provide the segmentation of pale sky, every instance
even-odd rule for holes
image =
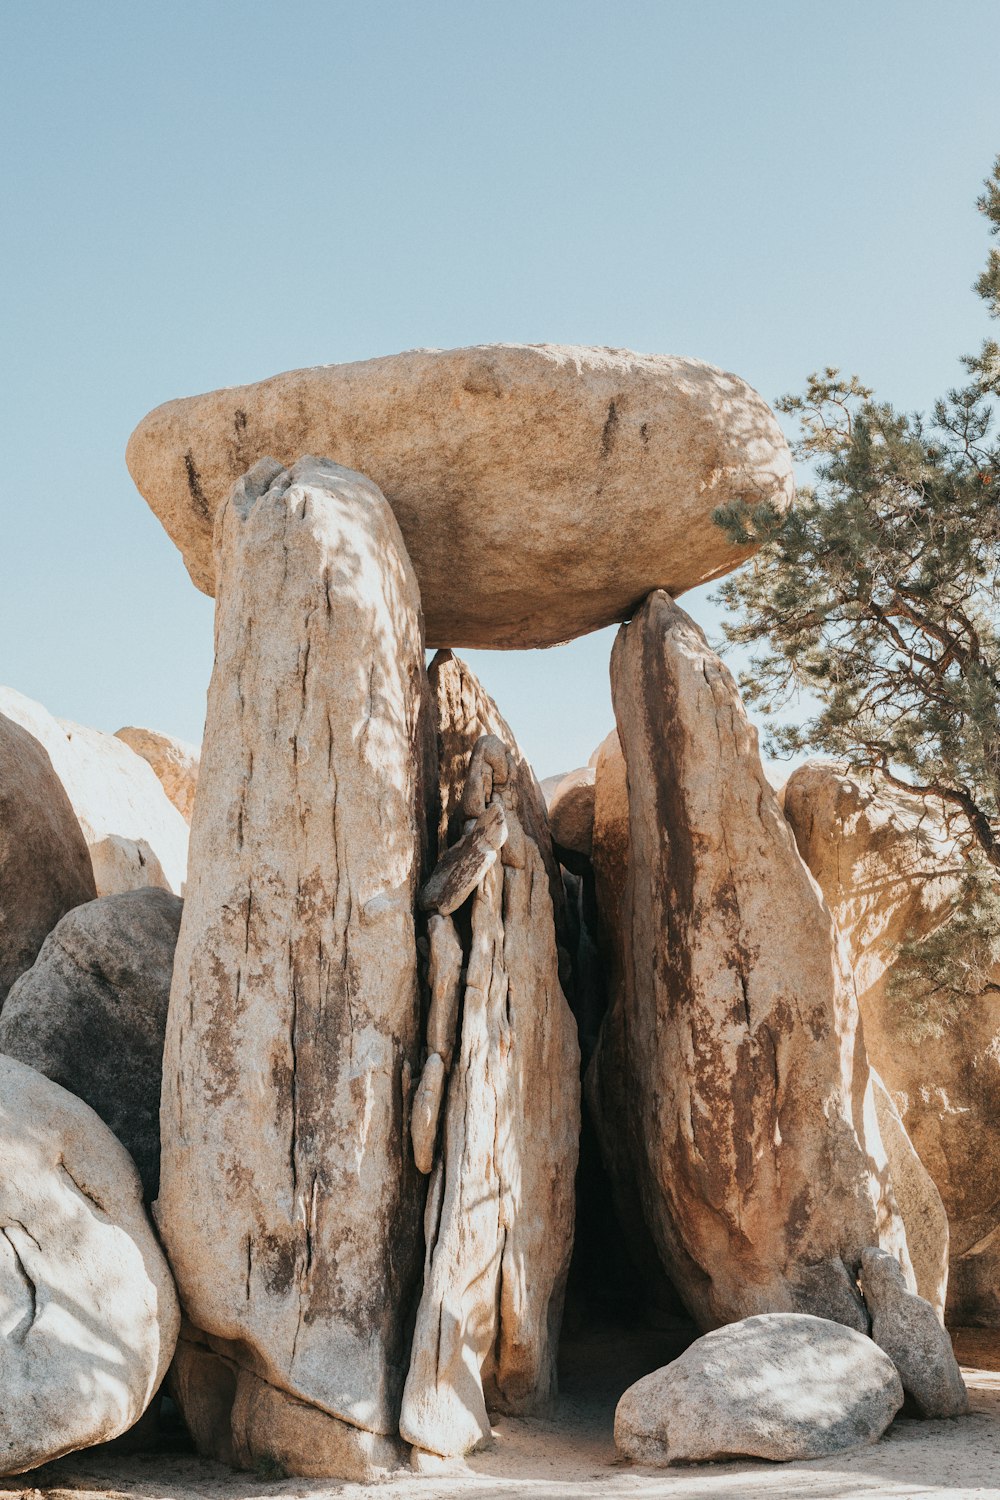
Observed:
[[[897,405],[923,407],[960,376],[958,356],[981,342],[987,320],[970,287],[986,258],[987,234],[973,203],[1000,143],[1000,7],[995,0],[846,0],[838,6],[719,0],[368,1],[351,4],[203,0],[165,4],[10,2],[0,7],[3,393],[7,477],[0,498],[0,678],[63,716],[110,730],[130,721],[198,740],[211,661],[212,604],[190,585],[180,557],[130,482],[123,455],[131,427],[160,401],[307,365],[495,340],[605,344],[697,356],[740,373],[771,400],[829,362],[857,372]],[[542,653],[468,653],[542,776],[583,763],[612,724],[607,666],[613,631]],[[716,619],[701,590],[683,602],[712,631]]]

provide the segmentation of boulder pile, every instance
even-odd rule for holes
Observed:
[[[499,344],[324,367],[165,405],[143,419],[128,446],[130,472],[215,606],[215,657],[201,748],[134,725],[110,735],[63,722],[12,690],[0,690],[0,1465],[9,1474],[129,1429],[166,1386],[200,1454],[231,1465],[304,1477],[375,1480],[407,1461],[423,1470],[491,1443],[493,1416],[541,1414],[554,1401],[564,1304],[574,1291],[581,1225],[598,1223],[635,1308],[683,1310],[698,1336],[684,1355],[623,1393],[614,1426],[621,1453],[639,1462],[812,1457],[878,1439],[907,1397],[924,1416],[961,1415],[966,1393],[942,1323],[956,1188],[921,1147],[934,1104],[900,1080],[907,1065],[874,998],[903,935],[947,905],[951,867],[873,912],[839,854],[833,879],[816,849],[849,840],[813,787],[773,794],[733,680],[674,596],[741,563],[711,515],[727,499],[792,502],[791,458],[771,411],[743,381],[698,361],[609,350]],[[586,766],[541,786],[497,705],[453,648],[546,646],[618,621],[611,673],[616,725]],[[994,1227],[977,1199],[961,1255],[981,1253]],[[877,856],[892,861],[896,828],[887,814]]]

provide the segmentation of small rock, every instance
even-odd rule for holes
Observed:
[[[421,909],[447,915],[455,911],[481,883],[496,861],[498,851],[507,840],[508,828],[502,804],[497,800],[484,811],[460,840],[443,854],[433,873],[420,892],[419,903]]]
[[[615,1416],[615,1443],[621,1452],[639,1463],[707,1462],[743,1456],[784,1461],[818,1458],[876,1442],[903,1403],[903,1390],[893,1362],[867,1336],[840,1324],[806,1314],[761,1314],[719,1328],[695,1341],[676,1361],[634,1383],[620,1399]]]
[[[433,914],[428,921],[429,956],[428,971],[428,984],[432,994],[427,1023],[427,1046],[430,1052],[440,1054],[446,1070],[450,1065],[455,1042],[460,996],[463,951],[454,923],[449,915]]]
[[[949,1338],[930,1303],[908,1290],[900,1265],[890,1254],[877,1248],[868,1248],[862,1254],[861,1285],[872,1319],[872,1338],[889,1356],[899,1373],[904,1390],[911,1395],[922,1413],[928,1417],[954,1417],[968,1411],[968,1395]]]
[[[424,1066],[414,1100],[411,1118],[411,1134],[415,1163],[422,1174],[427,1175],[432,1171],[439,1118],[447,1075],[447,1071],[440,1055],[432,1052]]]

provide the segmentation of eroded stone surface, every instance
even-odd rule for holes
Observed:
[[[72,1450],[112,1439],[132,1427],[149,1404],[171,1360],[179,1325],[179,1311],[170,1272],[143,1209],[140,1179],[126,1151],[88,1106],[22,1062],[0,1055],[0,1388],[0,1474],[20,1473]]]
[[[649,590],[662,586],[674,594],[729,571],[749,554],[731,546],[711,518],[714,508],[738,496],[787,506],[792,496],[792,465],[785,440],[766,402],[739,378],[696,360],[610,349],[503,344],[452,350],[418,350],[369,361],[289,372],[261,382],[167,403],[146,416],[129,439],[127,460],[132,477],[178,547],[197,586],[212,594],[216,583],[211,546],[213,518],[234,480],[266,454],[288,465],[302,453],[317,453],[372,476],[396,514],[420,584],[431,646],[547,646],[624,618]]]
[[[81,827],[44,747],[16,722],[0,714],[0,1006],[14,981],[32,965],[47,935],[65,913],[96,894],[90,857]]]
[[[878,1074],[872,1068],[873,1095],[879,1130],[886,1153],[895,1199],[904,1225],[917,1293],[932,1305],[940,1322],[944,1321],[948,1279],[949,1227],[945,1208],[933,1180],[919,1159],[892,1098]]]
[[[622,1453],[640,1463],[706,1462],[744,1456],[780,1461],[817,1458],[870,1444],[879,1438],[903,1403],[903,1391],[894,1364],[871,1339],[840,1324],[812,1316],[786,1313],[752,1316],[698,1338],[676,1361],[634,1383],[621,1398],[615,1415],[615,1442]]]
[[[46,939],[32,968],[15,983],[0,1013],[0,1051],[33,1067],[85,1101],[117,1136],[138,1166],[147,1202],[155,1200],[159,1179],[159,1118],[163,1045],[172,968],[183,902],[167,891],[149,888],[91,900],[66,914]]]
[[[881,1143],[850,977],[829,916],[761,769],[756,740],[731,677],[694,624],[667,595],[657,592],[620,631],[612,656],[612,693],[627,770],[629,825],[628,871],[621,903],[609,916],[620,924],[621,996],[605,1024],[617,1036],[628,1097],[616,1109],[649,1230],[675,1286],[703,1328],[764,1311],[811,1311],[865,1331],[868,1322],[854,1283],[863,1248],[880,1243],[906,1259],[905,1240]]]
[[[870,1247],[862,1255],[861,1285],[872,1320],[871,1337],[889,1356],[898,1371],[904,1390],[913,1397],[922,1413],[929,1417],[954,1417],[968,1410],[968,1395],[949,1339],[932,1304],[910,1291],[898,1262],[889,1253]]]
[[[236,486],[220,518],[216,653],[192,835],[192,867],[175,966],[166,1040],[162,1172],[158,1217],[190,1322],[248,1372],[347,1425],[383,1435],[395,1433],[408,1351],[406,1336],[418,1282],[423,1186],[407,1142],[410,1092],[419,1067],[420,1023],[414,908],[425,839],[423,769],[427,703],[419,597],[397,524],[376,486],[360,475],[308,457],[287,471],[263,462]],[[243,1414],[239,1442],[258,1455],[268,1452],[268,1433]],[[281,1464],[311,1474],[313,1455],[282,1450]]]

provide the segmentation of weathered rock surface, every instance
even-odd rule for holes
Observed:
[[[46,936],[66,912],[96,895],[90,858],[82,830],[44,747],[13,720],[0,714],[0,1006],[14,981],[33,963]]]
[[[809,1311],[866,1331],[868,1322],[854,1283],[863,1248],[880,1243],[909,1262],[879,1134],[852,986],[829,913],[802,861],[761,767],[755,738],[731,677],[694,624],[668,596],[657,591],[619,632],[612,656],[612,694],[627,768],[629,815],[628,873],[618,915],[623,972],[620,998],[605,1023],[623,1051],[627,1099],[612,1112],[625,1119],[625,1153],[633,1165],[649,1230],[668,1273],[697,1321],[706,1328],[759,1312]]]
[[[431,997],[427,1021],[426,1036],[428,1051],[440,1055],[447,1070],[450,1066],[456,1038],[461,989],[461,974],[463,963],[462,945],[451,917],[434,914],[427,923],[429,954],[427,981]]]
[[[328,1453],[368,1448],[364,1433],[394,1434],[408,1353],[407,1326],[418,1288],[423,1187],[407,1142],[410,1095],[419,1065],[420,1019],[414,910],[425,836],[424,739],[429,726],[418,589],[392,512],[369,479],[308,457],[288,471],[263,461],[236,486],[220,518],[216,653],[192,834],[192,867],[175,964],[165,1050],[159,1221],[187,1315],[209,1344],[251,1375],[311,1407],[307,1448],[275,1454],[287,1469],[312,1474],[318,1427],[333,1421]],[[269,1454],[269,1406],[257,1393],[249,1407],[231,1408],[232,1429],[216,1432],[215,1448]]]
[[[912,1396],[923,1415],[930,1417],[954,1417],[968,1410],[968,1395],[949,1339],[932,1304],[909,1290],[898,1262],[889,1254],[876,1248],[868,1248],[862,1254],[861,1285],[872,1320],[871,1337],[889,1356],[898,1371],[904,1390]]]
[[[172,968],[182,908],[181,900],[169,892],[148,888],[89,901],[66,914],[47,937],[32,968],[14,984],[0,1013],[0,1051],[34,1068],[86,1102],[122,1142],[138,1167],[147,1201],[155,1200],[159,1179],[159,1118],[163,1045]]]
[[[904,1227],[918,1295],[932,1305],[940,1322],[944,1320],[948,1278],[949,1228],[946,1211],[937,1188],[913,1147],[895,1103],[878,1074],[872,1068],[871,1075],[876,1116],[888,1163],[895,1198]]]
[[[156,1391],[171,1359],[180,1323],[171,1275],[144,1212],[138,1175],[124,1148],[88,1107],[36,1071],[11,1058],[0,1056],[0,1421],[0,1473],[19,1473],[73,1450],[115,1438],[137,1421]]]
[[[590,858],[592,848],[596,768],[590,766],[570,772],[563,778],[547,803],[550,831],[554,843],[563,849]]]
[[[211,522],[234,480],[266,454],[288,464],[302,453],[317,453],[372,476],[393,507],[420,584],[431,646],[527,647],[551,645],[627,617],[636,601],[657,586],[676,593],[729,571],[749,554],[731,546],[711,520],[713,509],[737,496],[787,505],[793,496],[792,465],[785,440],[769,407],[743,380],[696,360],[609,349],[502,344],[452,350],[418,350],[369,361],[288,372],[258,383],[167,403],[145,417],[130,438],[126,460],[135,483],[181,551],[194,582],[207,594],[215,591]]]
[[[817,880],[849,947],[869,1055],[894,1100],[916,1153],[939,1190],[948,1219],[950,1238],[947,1316],[950,1324],[983,1323],[1000,1327],[1000,1203],[997,1192],[1000,1157],[996,1123],[1000,1109],[1000,994],[984,992],[938,1035],[920,1033],[888,987],[900,942],[926,937],[946,919],[957,891],[963,860],[939,819],[920,799],[884,784],[864,785],[835,763],[815,761],[796,769],[783,790],[783,804],[802,856]],[[921,1285],[920,1292],[935,1304],[937,1299]]]
[[[425,1219],[425,1272],[399,1426],[402,1436],[416,1447],[448,1457],[467,1451],[490,1437],[489,1408],[516,1413],[534,1411],[554,1394],[557,1341],[573,1236],[575,1175],[580,1123],[579,1053],[575,1024],[560,986],[553,907],[546,868],[531,827],[545,834],[538,787],[493,705],[465,666],[451,657],[431,671],[440,730],[442,830],[449,828],[449,809],[465,817],[481,816],[485,805],[502,805],[509,835],[475,891],[460,1030],[448,1079],[441,1144],[433,1169]]]
[[[151,766],[170,800],[190,825],[192,815],[200,755],[199,748],[183,740],[144,727],[126,726],[116,731],[116,737],[126,743]]]
[[[871,1339],[838,1323],[807,1315],[782,1313],[753,1316],[702,1336],[674,1362],[636,1382],[621,1398],[615,1416],[615,1443],[624,1454],[640,1463],[704,1462],[745,1456],[780,1461],[818,1458],[873,1443],[879,1438],[903,1403],[903,1391],[894,1364]]]
[[[457,910],[481,883],[486,873],[495,863],[500,849],[508,836],[508,829],[501,802],[489,804],[483,813],[475,819],[457,843],[447,850],[419,894],[419,905],[424,910],[447,916]]]
[[[46,709],[14,690],[0,687],[0,711],[22,726],[43,745],[74,809],[89,847],[97,895],[102,896],[151,885],[182,893],[187,864],[188,826],[169,799],[151,767],[127,745],[115,736],[54,718]]]

